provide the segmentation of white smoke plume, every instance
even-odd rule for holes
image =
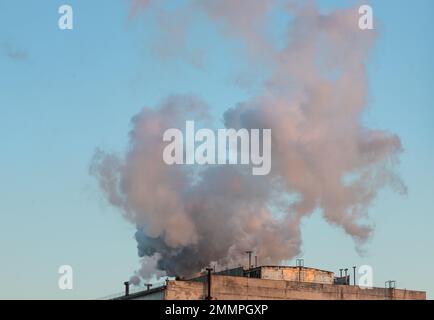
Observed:
[[[233,266],[245,262],[245,250],[254,250],[260,262],[276,264],[298,255],[301,244],[300,221],[318,209],[329,223],[340,227],[353,238],[357,246],[364,243],[372,233],[372,226],[366,223],[368,210],[380,189],[388,184],[403,194],[407,190],[394,171],[402,147],[398,136],[376,129],[369,129],[361,122],[368,95],[367,88],[366,61],[376,39],[375,31],[359,31],[357,8],[334,11],[328,14],[320,13],[314,2],[277,1],[245,0],[193,1],[192,9],[205,11],[212,21],[222,26],[222,32],[243,41],[250,52],[248,57],[267,67],[269,76],[258,95],[240,103],[224,113],[225,126],[229,128],[272,128],[272,168],[269,176],[252,176],[244,166],[215,166],[196,168],[181,166],[167,166],[162,160],[164,144],[162,140],[163,132],[172,127],[183,128],[186,120],[209,121],[206,105],[197,98],[186,96],[171,96],[155,109],[145,108],[133,118],[129,149],[125,156],[120,157],[97,150],[91,166],[91,172],[97,179],[109,202],[120,210],[126,219],[137,226],[136,238],[139,256],[146,258],[140,276],[145,279],[162,270],[168,275],[189,275],[214,262],[220,265]],[[264,30],[272,5],[283,6],[291,17],[285,48],[280,48],[269,41]],[[144,5],[149,1],[135,1]]]

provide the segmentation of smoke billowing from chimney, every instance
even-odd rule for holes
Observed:
[[[222,27],[222,31],[230,37],[236,37],[245,43],[249,52],[248,59],[267,68],[268,77],[258,95],[240,103],[224,113],[225,126],[229,128],[272,128],[272,168],[269,176],[252,176],[248,168],[241,166],[214,166],[208,167],[168,166],[162,160],[164,144],[161,138],[166,128],[183,127],[186,120],[209,121],[208,106],[197,98],[189,96],[170,96],[157,108],[145,108],[133,118],[128,151],[123,158],[97,149],[90,170],[97,179],[109,202],[120,209],[125,218],[137,227],[136,238],[139,256],[143,258],[143,267],[137,273],[143,278],[148,278],[157,272],[161,275],[187,275],[197,271],[214,261],[221,265],[235,265],[245,262],[245,249],[253,249],[261,263],[277,263],[298,255],[301,243],[300,221],[318,208],[326,221],[341,228],[354,239],[357,247],[371,236],[372,226],[365,223],[369,207],[382,187],[388,185],[405,194],[405,187],[393,170],[401,150],[401,142],[398,136],[376,129],[369,129],[361,122],[368,95],[365,63],[376,38],[375,31],[359,31],[357,8],[336,11],[323,15],[311,1],[307,5],[292,1],[284,6],[291,18],[285,47],[274,45],[266,35],[265,30],[273,5],[282,5],[282,1],[205,0],[191,2],[192,10],[205,11],[208,17]],[[134,1],[141,9],[149,1]]]

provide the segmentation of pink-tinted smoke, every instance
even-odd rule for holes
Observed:
[[[242,166],[217,166],[201,168],[188,168],[181,166],[167,166],[162,160],[164,129],[175,127],[183,128],[185,120],[207,121],[207,106],[196,98],[188,96],[171,96],[155,109],[146,108],[133,118],[129,150],[123,158],[100,150],[96,152],[91,169],[111,204],[117,207],[130,222],[137,226],[136,238],[140,257],[157,269],[171,275],[188,275],[213,262],[228,266],[242,263],[245,249],[254,249],[262,263],[278,263],[299,254],[301,243],[300,221],[319,209],[326,221],[341,228],[354,239],[358,247],[372,234],[372,227],[367,221],[368,210],[380,189],[388,185],[405,194],[405,187],[394,171],[402,146],[398,136],[376,129],[370,129],[363,124],[362,118],[368,97],[366,63],[376,39],[376,32],[358,30],[358,8],[334,11],[323,15],[311,0],[306,4],[292,1],[284,7],[291,19],[287,32],[286,44],[282,49],[270,42],[265,29],[274,5],[282,6],[285,1],[224,0],[220,1],[193,1],[192,9],[204,11],[211,21],[222,26],[222,30],[228,37],[236,37],[245,43],[250,58],[265,66],[269,74],[258,94],[224,112],[225,126],[231,128],[272,128],[272,168],[269,176],[251,176],[249,170]],[[150,277],[153,271],[143,266],[139,275],[145,278]]]

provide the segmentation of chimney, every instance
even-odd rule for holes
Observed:
[[[251,250],[245,252],[248,254],[249,258],[248,270],[250,270],[252,266],[251,263],[251,256],[253,252],[254,251],[249,251]]]
[[[125,283],[124,281],[125,289],[125,296],[128,296],[129,294],[129,283],[127,280]]]
[[[353,271],[354,281],[353,285],[354,284],[355,287],[356,283],[356,266],[353,266]]]

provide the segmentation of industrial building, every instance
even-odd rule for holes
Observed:
[[[246,269],[242,267],[216,272],[209,268],[206,272],[188,279],[167,280],[166,284],[152,289],[149,285],[141,291],[130,293],[128,281],[125,285],[125,294],[114,299],[126,300],[426,300],[426,292],[401,289],[396,289],[394,281],[387,281],[385,288],[362,288],[355,284],[355,279],[350,285],[350,275],[346,274],[348,269],[345,269],[345,274],[338,277],[333,272],[297,265],[299,266],[259,266]]]

